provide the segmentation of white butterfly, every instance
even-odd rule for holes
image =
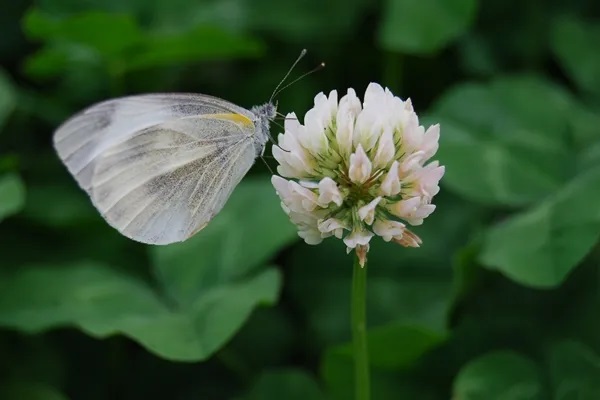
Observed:
[[[262,153],[269,136],[269,122],[276,116],[276,107],[271,101],[248,110],[221,99],[199,94],[148,94],[115,99],[96,104],[75,115],[58,128],[54,136],[54,145],[61,159],[108,223],[124,235],[136,241],[152,244],[167,244],[185,240],[203,228],[223,207],[234,189]]]
[[[269,102],[249,110],[218,98],[200,94],[148,94],[113,99],[92,106],[73,116],[57,129],[54,136],[54,145],[63,162],[82,188],[88,193],[94,205],[109,224],[131,239],[148,244],[167,244],[186,240],[199,231],[221,210],[237,185],[262,153],[269,138],[269,125],[278,113],[272,99],[283,90],[307,75],[323,67],[323,63],[285,86],[280,87],[307,51],[303,51],[274,90]]]

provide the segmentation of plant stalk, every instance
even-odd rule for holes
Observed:
[[[355,255],[354,262],[352,283],[351,316],[354,366],[355,392],[355,400],[370,400],[370,379],[368,355],[366,320],[366,287],[367,265],[360,266],[358,255]]]

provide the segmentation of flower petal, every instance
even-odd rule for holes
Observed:
[[[408,199],[402,200],[388,205],[387,208],[393,215],[406,219],[406,218],[414,213],[421,204],[421,197],[414,197]]]
[[[407,229],[406,229],[402,235],[402,236],[393,239],[394,241],[395,242],[405,247],[413,247],[417,248],[418,247],[422,244],[422,240],[415,234],[411,231]]]
[[[423,161],[429,160],[437,151],[439,147],[440,127],[438,123],[429,127],[425,132],[423,140],[421,147],[421,150],[424,151]]]
[[[336,139],[339,153],[344,158],[348,158],[352,150],[354,128],[356,119],[362,108],[360,102],[353,89],[348,89],[347,93],[340,101],[336,117]]]
[[[341,238],[344,230],[349,230],[349,226],[342,221],[338,219],[332,218],[322,221],[318,222],[318,228],[321,233],[330,235],[332,234],[338,238]]]
[[[318,200],[318,204],[322,207],[326,208],[330,204],[328,203],[334,202],[337,206],[341,206],[343,202],[343,197],[336,184],[334,180],[328,177],[325,177],[319,182],[318,187],[319,195]]]
[[[373,162],[374,169],[384,168],[392,161],[395,154],[393,131],[392,127],[389,126],[384,129],[383,133],[379,139],[376,153]]]
[[[363,245],[363,246],[367,245],[374,234],[372,232],[365,230],[353,230],[350,234],[346,236],[343,240],[347,247],[352,248],[356,248],[357,245]]]
[[[395,196],[400,192],[401,188],[401,183],[398,174],[399,165],[398,161],[394,161],[391,166],[388,172],[385,176],[380,185],[379,194],[383,196]]]
[[[370,225],[374,222],[375,212],[376,207],[381,200],[381,197],[377,197],[366,205],[358,209],[358,215],[361,221],[363,221],[367,224]]]
[[[384,241],[389,242],[392,238],[397,237],[401,237],[404,231],[405,231],[406,225],[400,222],[389,220],[381,220],[377,219],[373,225],[373,230],[375,234],[382,237]]]
[[[352,182],[360,184],[364,183],[371,176],[372,166],[371,162],[360,144],[359,144],[357,148],[355,153],[350,156],[349,177]]]

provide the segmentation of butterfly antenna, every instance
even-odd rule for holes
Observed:
[[[276,146],[283,151],[287,153],[290,153],[290,151],[283,148],[277,143],[270,133],[268,133],[268,136],[271,142],[275,146]],[[282,125],[275,121],[271,121],[276,124],[284,130],[284,128]]]
[[[306,55],[307,51],[306,49],[303,49],[300,54],[296,60],[289,69],[283,78],[276,87],[273,92],[270,98],[269,102],[271,102],[278,92],[278,91],[281,86],[289,76],[295,67],[302,58]]]
[[[324,68],[326,63],[322,62],[320,64],[311,70],[303,74],[291,82],[280,88],[275,92],[274,92],[273,96],[277,96],[278,94],[284,90],[297,82],[307,76]]]

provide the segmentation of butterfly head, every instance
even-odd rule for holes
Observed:
[[[265,147],[265,143],[269,140],[270,136],[269,130],[271,121],[277,116],[277,105],[272,102],[269,102],[264,104],[252,107],[250,111],[256,116],[255,120],[253,121],[256,127],[254,139],[254,143],[257,155],[261,155]]]

